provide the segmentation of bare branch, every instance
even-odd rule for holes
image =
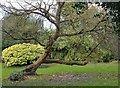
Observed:
[[[45,8],[42,8],[41,4],[43,3],[40,3],[38,8],[37,6],[36,6],[31,3],[27,2],[24,3],[28,3],[26,4],[31,5],[31,7],[35,8],[41,12],[45,14],[47,14],[52,17],[55,18],[55,16],[49,13],[49,10],[51,9],[47,9],[46,3],[44,2],[43,2],[45,6]]]
[[[34,13],[34,14],[42,15],[44,17],[52,23],[56,25],[56,23],[54,19],[55,19],[55,16],[49,12],[48,10],[46,10],[46,8],[43,8],[41,6],[42,3],[39,3],[40,4],[39,7],[35,6],[31,3],[25,1],[25,3],[26,3],[31,6],[31,8],[27,9],[21,5],[20,5],[20,3],[18,3],[19,5],[21,6],[22,9],[18,9],[12,5],[12,4],[10,3],[11,4],[11,7],[6,7],[6,6],[0,4],[0,7],[2,7],[5,12],[8,12],[9,14],[14,14],[14,15],[21,16],[21,15],[27,14],[28,15]],[[44,4],[45,4],[45,3]],[[33,8],[32,8],[33,7]]]
[[[105,18],[107,14],[107,13],[101,18],[100,22],[99,20],[98,22],[91,30],[83,31],[84,30],[83,28],[80,32],[69,34],[61,34],[60,37],[67,36],[74,36],[79,35],[85,33],[96,32],[104,29],[101,29],[95,30],[99,25]]]
[[[18,2],[17,2],[21,8],[25,10],[25,8]]]
[[[55,41],[56,41],[59,36],[60,32],[60,17],[62,8],[64,4],[63,2],[57,2],[57,6],[58,4],[57,9],[56,16],[55,20],[56,32],[54,36],[50,36],[50,37],[47,47],[46,45],[46,49],[50,47],[48,46],[52,46]]]
[[[57,30],[59,33],[60,29],[60,16],[62,9],[63,6],[65,2],[57,2],[58,6],[56,14],[56,24]]]
[[[103,30],[103,29],[92,30],[84,31],[83,32],[84,29],[81,30],[81,31],[77,33],[67,34],[61,34],[60,37],[69,36],[75,36],[83,34],[95,32]]]
[[[48,8],[47,10],[48,12],[51,8],[52,5],[53,7],[54,0],[53,0],[51,4],[46,3],[48,4]],[[49,2],[49,1],[48,0],[48,2]]]
[[[20,36],[19,34],[20,38],[17,38],[15,37],[3,28],[2,29],[1,31],[4,32],[9,35],[12,39],[17,40],[34,40],[42,46],[46,46],[45,45],[38,41],[36,38],[32,37],[28,37],[26,38],[21,35]]]

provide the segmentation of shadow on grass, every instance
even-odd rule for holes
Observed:
[[[41,68],[47,68],[51,66],[48,64],[42,64],[38,67]]]

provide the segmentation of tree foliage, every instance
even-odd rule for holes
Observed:
[[[119,31],[120,27],[120,1],[118,2],[104,2],[101,4],[100,3],[97,5],[101,5],[106,11],[109,11],[111,16],[112,16],[112,23],[114,27],[114,31],[118,33],[120,30]]]

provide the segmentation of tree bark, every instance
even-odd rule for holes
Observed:
[[[67,61],[56,59],[47,59],[42,62],[44,63],[48,63],[46,64],[51,63],[56,63],[69,65],[78,65],[83,66],[87,64],[89,62],[87,61],[86,60],[82,62],[78,61]]]
[[[64,4],[64,2],[57,2],[58,6],[56,14],[56,18],[55,16],[56,20],[55,19],[54,23],[56,27],[56,32],[54,36],[51,36],[48,43],[49,43],[45,49],[45,53],[33,64],[32,64],[27,67],[22,71],[24,73],[22,74],[26,74],[30,75],[35,74],[35,73],[37,69],[46,58],[48,55],[51,49],[53,44],[57,39],[57,38],[61,36],[59,36],[60,34],[60,16],[62,8]],[[45,17],[48,18],[48,21],[49,19],[51,23],[52,22],[48,16]]]
[[[51,40],[50,38],[48,44],[45,48],[45,52],[44,53],[35,63],[28,66],[23,70],[22,71],[24,75],[35,75],[35,73],[38,67],[39,67],[49,54],[49,53],[52,48],[53,43],[56,41],[59,36],[59,32],[55,32],[57,33],[52,37],[51,36]]]
[[[35,63],[28,66],[23,70],[22,71],[24,75],[35,75],[37,73],[35,73],[37,69],[46,58],[48,55],[52,47],[52,43],[51,45],[46,48],[48,49],[45,49],[45,52]]]

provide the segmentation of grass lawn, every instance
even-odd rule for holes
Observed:
[[[106,64],[105,63],[102,63],[98,64],[89,64],[85,66],[80,66],[74,65],[72,66],[60,64],[44,64],[37,70],[38,76],[33,76],[27,77],[29,78],[23,81],[21,81],[11,82],[11,81],[6,78],[8,78],[10,73],[14,71],[19,71],[25,68],[25,66],[19,67],[5,67],[3,64],[2,69],[2,85],[5,86],[118,86],[118,64],[114,63],[110,63]]]

